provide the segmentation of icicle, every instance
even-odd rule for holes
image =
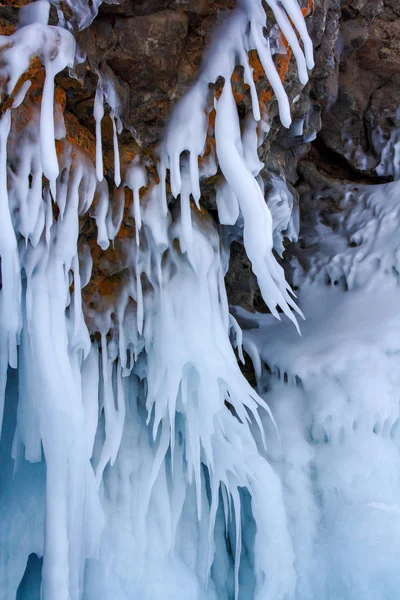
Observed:
[[[224,85],[222,93],[218,102],[215,128],[217,157],[222,171],[230,186],[236,193],[244,220],[244,244],[260,286],[263,297],[275,318],[280,318],[276,307],[280,306],[285,314],[289,317],[298,328],[297,322],[290,308],[294,308],[300,315],[301,313],[289,295],[290,288],[285,280],[283,271],[276,261],[272,254],[272,221],[270,212],[265,202],[259,186],[243,161],[237,149],[237,144],[240,140],[240,133],[237,112],[229,82]]]
[[[264,165],[259,159],[257,150],[259,145],[258,143],[257,122],[249,112],[246,117],[241,137],[243,148],[243,157],[248,168],[255,177],[259,174]]]
[[[190,194],[191,182],[187,171],[181,171],[182,183],[180,197],[180,213],[181,223],[180,242],[181,252],[187,252],[188,257],[194,268],[196,267],[193,257],[193,232],[191,216]],[[190,172],[191,167],[189,167]]]
[[[118,188],[121,182],[120,165],[120,161],[118,143],[117,129],[116,118],[112,114],[113,134],[114,160],[114,178],[115,184]]]
[[[143,331],[144,312],[143,299],[143,294],[141,278],[142,272],[138,256],[137,254],[136,267],[136,287],[137,309],[137,326],[139,335],[141,335]]]
[[[79,263],[81,284],[81,288],[83,288],[90,282],[92,271],[93,262],[91,253],[90,248],[87,244],[83,244],[83,249],[79,257]]]
[[[114,190],[113,202],[109,203],[109,205],[106,220],[107,235],[109,240],[114,240],[120,229],[124,215],[125,197],[125,191],[122,187]]]
[[[216,201],[220,223],[226,225],[234,225],[239,217],[239,205],[237,197],[232,191],[228,184],[225,181],[223,184],[217,187],[216,194]]]
[[[187,150],[190,155],[190,170],[191,192],[196,202],[200,197],[198,165],[197,161],[199,155],[203,154],[205,146],[207,131],[206,105],[208,89],[201,85],[194,85],[178,104],[171,117],[162,146],[161,158],[162,166],[170,169],[172,195],[176,198],[181,190],[181,175],[180,156],[183,151]]]
[[[279,76],[272,58],[268,40],[263,37],[262,32],[258,27],[252,27],[251,32],[253,42],[260,58],[261,63],[270,83],[278,102],[280,120],[285,127],[289,129],[291,122],[290,107],[288,98],[284,89],[283,84]]]
[[[68,5],[71,10],[80,30],[86,29],[97,15],[99,7],[103,0],[66,0],[66,4]],[[54,0],[55,5],[61,4],[60,0]]]
[[[95,209],[94,216],[96,220],[97,230],[98,228],[97,241],[98,245],[104,250],[108,248],[109,244],[109,240],[108,229],[106,225],[106,220],[109,208],[109,194],[107,182],[104,179],[98,187],[98,202]]]
[[[161,179],[160,184],[151,186],[145,197],[143,215],[143,221],[154,242],[160,253],[160,260],[163,251],[167,249],[169,244],[168,235],[168,227],[170,223],[170,214],[165,212],[166,205],[165,194],[165,177]],[[161,278],[159,278],[161,288],[162,290]]]
[[[140,199],[139,192],[142,187],[146,187],[148,181],[146,169],[140,165],[137,160],[134,160],[128,168],[125,175],[125,184],[133,191],[133,200],[132,215],[135,219],[136,237],[136,242],[139,246],[139,232],[141,228],[142,221],[141,216]]]
[[[238,600],[239,594],[239,572],[241,549],[242,544],[241,533],[241,504],[239,494],[237,489],[231,491],[232,498],[233,502],[233,507],[235,522],[235,533],[236,537],[235,542],[234,573],[235,600]]]
[[[295,32],[284,10],[282,10],[281,5],[275,0],[267,0],[273,11],[279,27],[292,50],[297,62],[300,82],[305,85],[308,80],[308,76],[306,62],[303,52],[300,46]],[[295,23],[300,25],[304,21],[299,6],[297,11],[290,11],[295,18]],[[285,8],[292,7],[297,4],[297,0],[289,0],[289,2],[285,2]],[[308,35],[306,31],[307,37],[308,39]]]
[[[299,211],[296,199],[293,194],[288,188],[285,181],[282,179],[272,178],[268,183],[268,188],[265,194],[268,206],[271,212],[273,224],[273,240],[274,248],[281,257],[284,251],[284,246],[283,242],[284,238],[294,241],[298,240],[299,228]]]
[[[47,0],[36,0],[36,2],[29,4],[25,6],[21,6],[18,13],[18,28],[23,27],[29,25],[33,23],[40,23],[43,25],[47,25],[49,20],[50,4]]]
[[[17,368],[17,346],[20,323],[20,288],[19,263],[16,239],[8,204],[7,179],[7,157],[6,150],[11,121],[11,113],[8,109],[0,120],[0,210],[2,217],[2,234],[0,238],[1,275],[2,285],[0,291],[0,325],[1,329],[0,352],[0,437],[3,418],[4,400],[8,363],[12,368]]]
[[[229,317],[231,325],[235,333],[236,338],[235,343],[235,347],[237,347],[240,360],[241,360],[242,364],[245,364],[243,353],[242,339],[243,337],[242,331],[237,321],[233,315],[229,313]]]
[[[297,0],[282,0],[282,4],[285,8],[288,15],[294,24],[299,33],[304,46],[306,60],[307,66],[310,70],[314,68],[313,47],[311,39],[308,33],[304,19],[299,5]],[[276,3],[272,4],[273,9]]]
[[[110,108],[110,118],[112,122],[113,132],[114,169],[114,178],[115,184],[118,188],[121,182],[119,149],[118,144],[118,133],[121,133],[122,129],[122,123],[120,117],[120,102],[116,91],[114,79],[116,77],[104,67],[98,73],[98,84],[97,89],[101,90],[102,96],[102,100],[98,102],[102,106],[98,106],[99,118],[100,122],[104,115],[104,101],[106,101]],[[101,127],[99,126],[100,138],[101,136]],[[95,99],[95,112],[96,110],[96,97]]]
[[[53,197],[55,200],[55,182],[58,176],[59,170],[55,146],[53,109],[54,89],[54,76],[57,72],[46,65],[46,75],[42,97],[42,104],[40,114],[40,138],[41,160],[44,174],[49,180]]]
[[[98,181],[101,182],[103,179],[103,166],[102,145],[102,141],[101,124],[104,114],[104,97],[103,92],[99,84],[96,89],[94,105],[94,117],[96,124],[96,173]]]
[[[226,265],[221,256],[220,239],[214,224],[200,209],[200,178],[217,170],[214,150],[199,169],[199,157],[204,153],[208,126],[209,86],[221,76],[226,80],[217,108],[216,153],[225,180],[216,197],[221,223],[236,224],[241,212],[245,223],[245,244],[264,295],[277,316],[277,304],[291,316],[290,290],[272,254],[273,223],[256,178],[262,166],[257,156],[257,123],[261,116],[248,52],[255,47],[264,55],[264,65],[278,96],[283,123],[289,123],[290,112],[263,33],[265,21],[258,2],[245,1],[225,21],[225,35],[216,37],[195,84],[177,105],[160,148],[159,185],[149,180],[137,157],[127,170],[124,184],[132,190],[136,240],[120,235],[121,254],[127,261],[116,299],[100,314],[88,307],[92,334],[100,333],[101,342],[92,342],[84,320],[81,290],[90,280],[92,264],[91,250],[80,241],[80,217],[98,197],[94,215],[98,230],[97,244],[104,250],[117,235],[124,215],[124,190],[121,185],[118,137],[122,126],[115,86],[105,71],[100,73],[94,104],[96,127],[96,167],[65,139],[61,155],[55,154],[55,137],[66,135],[62,120],[54,114],[54,75],[74,61],[75,43],[69,31],[44,25],[47,4],[41,1],[21,14],[21,28],[10,38],[0,38],[3,59],[0,74],[8,83],[10,94],[34,54],[42,60],[47,71],[40,115],[34,115],[20,139],[18,172],[7,175],[6,147],[11,118],[7,110],[0,123],[0,199],[6,234],[0,241],[3,287],[0,291],[1,345],[0,385],[4,388],[7,365],[16,366],[17,342],[20,346],[18,415],[12,455],[46,463],[46,481],[32,494],[45,509],[41,540],[23,548],[43,557],[41,593],[45,600],[107,599],[125,596],[153,598],[191,596],[215,599],[228,597],[232,567],[235,599],[242,596],[242,547],[246,548],[242,488],[247,494],[257,529],[254,539],[254,577],[257,598],[279,600],[293,593],[293,558],[279,490],[264,456],[265,436],[260,413],[270,414],[266,405],[242,376],[228,335],[233,328],[240,357],[243,361],[240,327],[229,313],[224,281]],[[288,33],[303,82],[310,59],[304,24],[290,0],[274,7]],[[241,136],[229,81],[236,64],[243,64],[245,81],[250,87],[253,113]],[[111,203],[103,171],[101,127],[105,100],[111,110],[116,196]],[[9,579],[3,556],[13,556],[8,543],[0,552],[0,585],[7,581],[7,595],[14,598],[24,570]],[[70,5],[79,27],[90,22],[100,3],[81,0]],[[212,574],[223,540],[233,532],[235,561],[223,550],[221,575]],[[181,206],[168,211],[166,183],[169,168],[172,196],[180,196]],[[306,55],[305,61],[289,18],[302,37]],[[57,194],[59,215],[53,217],[52,199]],[[15,105],[22,100],[29,83],[15,96]],[[42,193],[42,171],[51,183]],[[100,500],[107,519],[104,534]],[[150,188],[140,201],[140,189]],[[222,589],[213,583],[220,576]],[[198,207],[192,210],[191,196]],[[21,291],[21,270],[25,281]]]
[[[10,37],[0,36],[0,45],[10,45],[2,51],[3,66],[1,70],[3,78],[8,79],[7,92],[11,94],[20,76],[28,69],[31,56],[39,55],[43,62],[46,72],[40,115],[40,145],[41,159],[45,176],[49,179],[53,197],[55,197],[55,182],[59,172],[54,136],[54,76],[67,66],[73,66],[75,50],[75,41],[72,35],[65,30],[57,27],[49,27],[39,22],[30,22],[34,19],[42,19],[45,12],[37,11],[36,8],[25,12],[26,19],[22,18],[22,24],[26,21],[26,25],[21,27]]]

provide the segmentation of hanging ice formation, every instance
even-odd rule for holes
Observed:
[[[241,354],[241,330],[229,314],[224,285],[224,267],[217,231],[203,210],[191,209],[191,196],[200,208],[199,161],[206,141],[209,84],[223,76],[223,90],[216,104],[216,156],[212,157],[227,181],[217,192],[221,223],[233,224],[241,214],[245,247],[270,311],[279,318],[278,307],[296,324],[292,309],[299,312],[272,250],[277,233],[257,179],[262,164],[257,157],[257,128],[260,112],[247,51],[256,49],[278,101],[281,120],[287,128],[290,123],[289,102],[273,62],[268,39],[264,37],[265,13],[260,0],[242,0],[216,36],[196,83],[174,110],[160,150],[158,167],[159,183],[150,182],[145,197],[139,200],[139,190],[148,183],[145,169],[134,161],[120,186],[118,150],[118,98],[100,72],[94,108],[97,136],[96,165],[67,141],[61,112],[54,105],[54,76],[75,61],[75,40],[71,29],[48,25],[49,3],[41,0],[20,10],[20,26],[12,36],[0,38],[2,62],[0,74],[9,95],[0,123],[1,282],[0,299],[0,406],[2,418],[4,393],[6,397],[1,444],[0,590],[3,600],[56,600],[195,599],[287,600],[295,597],[296,581],[293,546],[289,534],[279,480],[266,458],[262,413],[269,414],[266,405],[241,375],[229,337],[231,328]],[[136,238],[124,240],[125,274],[114,303],[100,314],[92,311],[83,316],[81,290],[91,278],[92,258],[88,247],[78,248],[79,216],[88,211],[94,199],[99,244],[103,249],[116,237],[123,217],[125,189],[132,189]],[[307,82],[307,68],[313,68],[312,47],[297,0],[267,1],[296,58],[300,82]],[[101,132],[104,98],[110,106],[114,129],[115,183],[120,192],[111,200],[103,174]],[[41,106],[29,105],[30,121],[14,126],[31,81],[19,82],[35,55],[46,67]],[[236,64],[241,64],[251,92],[253,111],[242,134],[229,80]],[[80,28],[90,23],[100,2],[71,2]],[[168,170],[174,199],[167,194],[166,178]]]
[[[244,318],[249,329],[243,332],[243,346],[253,358],[258,376],[258,389],[268,403],[276,419],[277,430],[265,419],[269,460],[282,482],[283,497],[296,560],[296,598],[336,600],[352,600],[382,598],[393,600],[398,597],[400,582],[398,559],[400,548],[400,428],[399,392],[400,386],[400,241],[400,181],[383,185],[336,188],[325,185],[304,198],[303,209],[309,217],[302,228],[302,249],[297,248],[294,263],[294,280],[299,289],[299,303],[308,318],[302,326],[302,337],[293,335],[286,323],[281,323],[278,330],[269,315],[253,315],[239,309],[236,315],[239,322]],[[317,198],[325,205],[335,202],[336,210],[328,212],[328,219],[322,219],[310,209]]]

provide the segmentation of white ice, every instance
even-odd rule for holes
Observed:
[[[25,9],[14,36],[1,38],[2,72],[10,94],[35,55],[47,68],[41,107],[18,134],[12,120],[30,85],[25,83],[0,121],[0,204],[3,229],[0,244],[2,287],[0,291],[0,392],[7,386],[0,469],[0,590],[5,600],[132,600],[316,600],[396,599],[400,581],[396,562],[399,549],[399,306],[398,184],[356,191],[346,187],[332,228],[317,219],[303,233],[307,242],[302,256],[306,271],[294,266],[294,281],[300,289],[298,310],[274,252],[282,253],[284,236],[294,241],[299,233],[296,199],[282,180],[263,181],[263,165],[256,150],[269,125],[262,120],[247,51],[256,49],[275,93],[283,126],[291,125],[290,104],[271,57],[273,50],[263,32],[267,16],[258,0],[245,0],[231,11],[215,35],[196,82],[176,106],[160,146],[157,185],[137,156],[124,173],[119,171],[118,134],[122,127],[114,84],[101,72],[93,109],[97,132],[96,164],[63,138],[57,157],[54,138],[66,134],[59,107],[54,106],[54,75],[74,62],[76,40],[68,29],[46,25],[48,7],[44,1]],[[243,227],[243,241],[271,315],[251,315],[239,310],[231,317],[224,282],[228,252],[212,219],[202,207],[200,179],[218,168],[224,177],[215,193],[220,222],[235,236]],[[118,240],[125,263],[120,286],[104,312],[83,308],[81,290],[90,280],[93,261],[89,245],[79,241],[81,217],[89,211],[97,226],[97,243],[104,252],[119,234],[126,200],[131,198],[136,235]],[[313,63],[311,42],[296,0],[267,1],[296,58],[300,82],[305,83]],[[112,196],[103,168],[101,125],[106,105],[114,127],[115,192]],[[241,128],[230,79],[237,64],[242,65],[254,109]],[[204,153],[211,103],[208,86],[222,76],[224,83],[216,103],[216,151],[199,169],[199,158]],[[99,2],[70,2],[78,26],[85,27],[97,13]],[[255,363],[258,394],[241,374],[234,349],[244,361],[242,347]],[[281,309],[292,322],[301,309],[307,315],[300,338],[288,318],[278,324]]]

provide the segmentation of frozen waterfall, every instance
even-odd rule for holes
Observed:
[[[291,105],[273,60],[274,49],[265,33],[267,17],[261,0],[241,0],[217,29],[194,84],[174,108],[158,152],[157,178],[136,155],[127,170],[121,172],[118,139],[122,129],[119,96],[107,73],[99,71],[93,110],[96,134],[95,161],[69,141],[61,108],[55,97],[55,75],[83,60],[74,36],[96,17],[100,1],[67,0],[77,25],[68,24],[57,1],[59,25],[48,25],[50,3],[38,0],[20,9],[19,25],[13,35],[0,37],[0,73],[4,95],[0,123],[0,426],[0,600],[394,600],[400,596],[400,413],[399,183],[346,191],[332,229],[315,220],[303,233],[306,248],[294,253],[291,268],[298,295],[297,299],[275,254],[283,251],[283,237],[296,239],[295,208],[285,183],[280,182],[266,203],[257,148],[266,134],[248,53],[255,49],[276,97],[282,125],[291,125]],[[224,281],[229,259],[229,245],[201,202],[201,180],[219,169],[224,181],[215,191],[219,223],[225,232],[239,228],[269,314],[261,315],[229,308]],[[83,306],[82,291],[92,278],[93,250],[80,241],[80,219],[89,213],[97,225],[97,247],[104,251],[115,243],[127,212],[135,222],[135,235],[119,240],[125,267],[116,292],[101,312]],[[265,1],[296,60],[299,80],[304,86],[314,65],[312,45],[298,0]],[[113,126],[114,178],[112,190],[104,174],[101,125],[107,105]],[[230,77],[241,64],[253,111],[240,123]],[[30,100],[30,65],[33,57],[44,66],[45,76],[40,102]],[[245,352],[252,360],[257,378],[256,392],[238,367]],[[204,161],[210,113],[216,111],[213,147]],[[221,92],[210,98],[210,86],[223,77]]]

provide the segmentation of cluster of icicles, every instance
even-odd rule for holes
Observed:
[[[0,297],[0,414],[7,385],[2,453],[10,453],[15,464],[2,474],[0,541],[0,588],[4,600],[36,598],[29,556],[43,557],[39,582],[43,600],[240,598],[281,600],[293,597],[296,580],[290,541],[268,509],[281,492],[263,451],[265,441],[258,410],[267,408],[240,373],[230,339],[231,329],[240,354],[241,331],[228,309],[224,281],[225,266],[215,225],[201,211],[191,208],[191,197],[199,207],[200,178],[219,166],[227,182],[216,193],[221,224],[232,225],[242,216],[244,243],[264,298],[276,317],[279,307],[296,323],[291,309],[297,310],[282,270],[273,256],[273,222],[257,178],[262,166],[257,156],[259,107],[247,51],[255,48],[276,95],[283,125],[290,126],[289,102],[273,62],[268,39],[262,34],[267,20],[260,0],[243,0],[227,18],[205,60],[196,84],[175,108],[160,149],[159,180],[139,203],[139,190],[149,182],[139,162],[131,164],[120,187],[118,148],[118,101],[111,86],[101,76],[93,110],[98,132],[96,166],[66,140],[63,119],[54,108],[54,75],[75,62],[75,39],[67,28],[47,26],[49,3],[41,0],[21,9],[20,26],[12,36],[0,38],[2,58],[1,77],[8,80],[7,92],[11,94],[33,55],[41,58],[46,74],[40,110],[31,107],[32,118],[19,134],[13,130],[13,119],[29,88],[29,81],[19,88],[0,122],[1,286]],[[79,217],[89,209],[95,197],[99,245],[105,250],[118,231],[123,215],[124,187],[132,188],[136,239],[125,239],[128,274],[115,305],[102,315],[85,315],[94,326],[89,333],[82,310],[81,290],[91,278],[92,260],[88,246],[78,253]],[[312,63],[312,47],[297,0],[267,1],[296,58],[302,84]],[[104,97],[109,104],[114,125],[116,198],[112,202],[102,173],[101,130]],[[226,81],[216,107],[216,152],[199,172],[198,162],[206,143],[209,84],[222,75]],[[242,64],[254,111],[242,133],[229,79],[236,64]],[[181,200],[167,206],[166,173],[170,176],[172,196]],[[100,332],[101,347],[89,334]],[[54,140],[63,140],[58,157]]]

